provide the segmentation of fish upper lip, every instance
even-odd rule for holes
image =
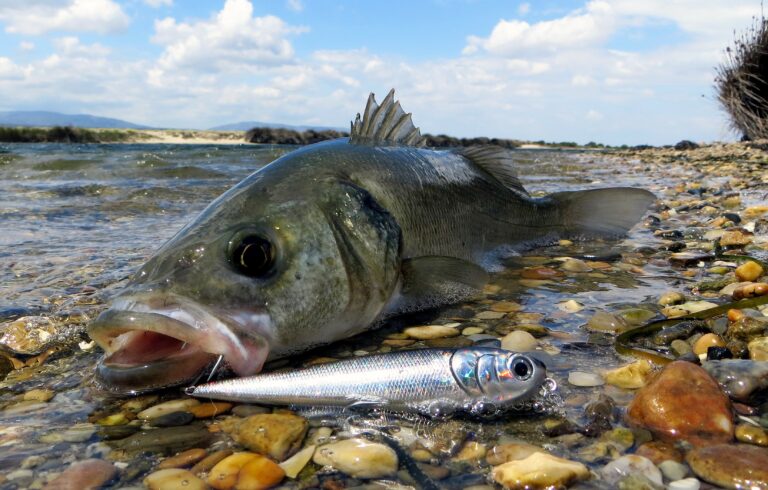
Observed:
[[[142,331],[153,332],[172,337],[197,347],[204,352],[214,355],[222,355],[234,371],[240,376],[253,374],[259,371],[267,357],[268,347],[267,339],[262,334],[236,335],[234,327],[192,300],[176,295],[118,297],[109,309],[105,311],[93,322],[89,325],[88,332],[92,339],[110,356],[122,348],[120,336],[125,333],[133,331]],[[269,317],[265,314],[250,314],[250,318],[266,323],[258,330],[265,331],[269,330]]]

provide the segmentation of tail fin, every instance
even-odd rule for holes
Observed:
[[[624,235],[635,224],[640,220],[645,212],[656,197],[653,193],[642,189],[623,187],[597,189],[555,193],[545,198],[548,205],[553,207],[564,235],[572,237],[617,236]]]

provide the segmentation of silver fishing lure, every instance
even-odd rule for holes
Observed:
[[[187,389],[187,394],[197,397],[275,405],[358,407],[406,412],[415,412],[434,417],[446,416],[458,412],[479,416],[486,416],[510,409],[517,409],[541,391],[552,391],[554,382],[547,378],[544,364],[530,356],[492,347],[468,347],[457,349],[421,349],[358,357],[296,370],[275,372],[194,386]]]

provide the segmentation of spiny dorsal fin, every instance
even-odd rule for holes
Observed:
[[[500,181],[506,187],[524,197],[530,197],[517,176],[512,152],[511,151],[501,147],[491,145],[489,146],[474,146],[461,149],[457,152],[465,157]]]
[[[410,146],[419,147],[424,146],[425,142],[418,129],[413,124],[410,113],[405,113],[398,102],[394,101],[394,89],[392,89],[379,106],[375,100],[374,94],[370,93],[362,118],[359,112],[351,126],[349,143],[377,146]]]

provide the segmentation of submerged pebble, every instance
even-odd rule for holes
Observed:
[[[364,439],[354,438],[331,443],[318,447],[312,460],[318,465],[332,467],[350,476],[357,478],[381,478],[394,475],[397,471],[399,462],[397,455],[390,447],[380,443],[371,442]]]
[[[98,459],[90,459],[81,461],[72,464],[59,475],[48,483],[45,487],[46,490],[89,490],[101,488],[114,478],[117,473],[117,468],[110,462]]]
[[[525,331],[519,330],[514,330],[501,339],[501,348],[515,352],[527,352],[535,350],[538,346],[538,342],[534,336]]]
[[[229,433],[237,443],[257,453],[268,455],[278,461],[283,461],[298,449],[306,434],[308,427],[308,421],[304,418],[288,412],[253,415],[242,420],[233,418],[227,420],[222,423],[223,430]]]
[[[146,476],[143,480],[144,485],[151,490],[206,490],[208,487],[206,483],[188,470],[173,468],[161,469]]]
[[[454,327],[439,325],[429,325],[427,326],[409,327],[403,331],[408,337],[419,340],[424,340],[458,336],[461,332]]]
[[[536,452],[525,458],[507,462],[493,468],[492,475],[496,482],[510,489],[529,489],[562,488],[567,486],[576,481],[589,478],[590,474],[586,466],[578,462],[560,458],[544,452]]]
[[[688,453],[686,460],[695,474],[700,478],[710,483],[727,488],[736,489],[746,488],[755,489],[763,489],[768,488],[768,450],[755,446],[740,444],[719,444],[695,449]]]

